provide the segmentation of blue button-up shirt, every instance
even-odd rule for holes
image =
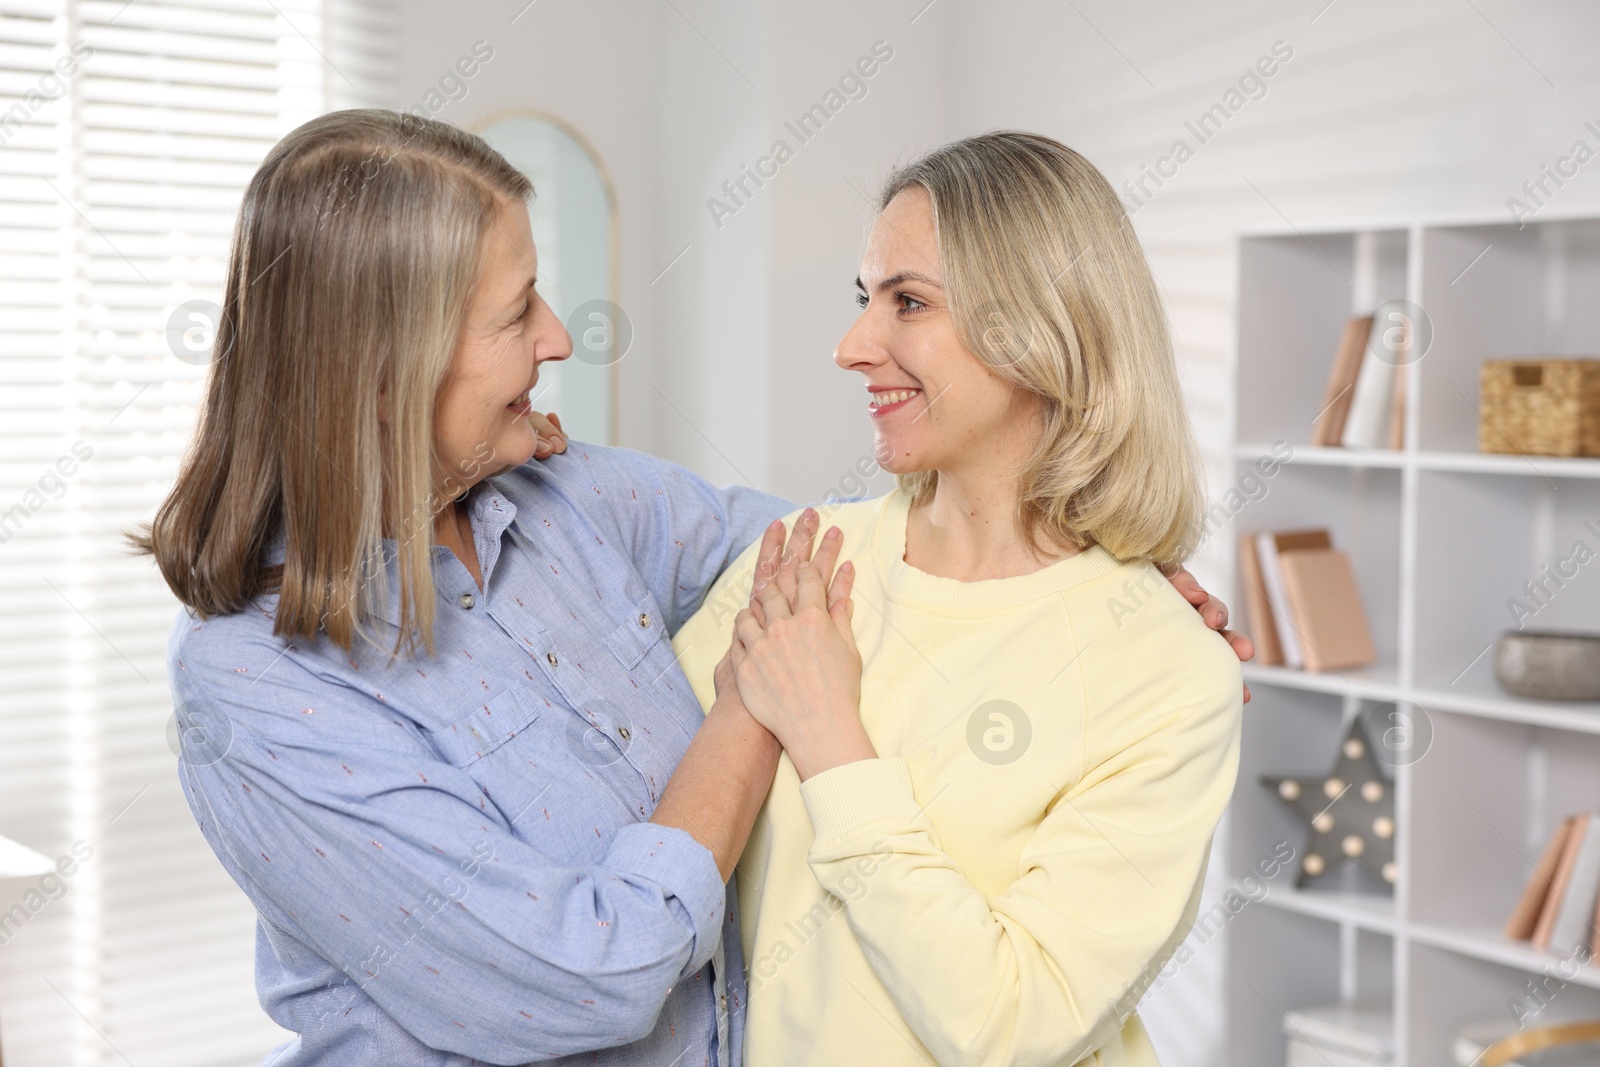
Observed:
[[[437,654],[387,661],[397,633],[395,542],[385,542],[390,598],[371,626],[381,648],[273,636],[276,595],[262,596],[243,612],[204,621],[183,609],[173,627],[168,664],[183,739],[180,780],[207,841],[258,910],[257,982],[266,1012],[298,1036],[267,1059],[275,1067],[393,1067],[544,1062],[632,1065],[739,1065],[745,992],[734,901],[709,852],[683,831],[647,822],[703,716],[667,639],[699,606],[718,573],[775,518],[794,510],[789,502],[738,486],[719,490],[686,470],[637,452],[571,443],[567,453],[500,473],[474,486],[467,502],[484,589],[446,547],[434,548]],[[281,538],[267,559],[282,560]]]

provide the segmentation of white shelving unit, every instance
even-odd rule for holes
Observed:
[[[1326,773],[1349,717],[1373,708],[1415,724],[1411,752],[1387,756],[1395,786],[1400,880],[1393,892],[1346,878],[1339,888],[1292,888],[1298,861],[1229,924],[1228,1064],[1271,1065],[1285,1062],[1284,1012],[1344,1000],[1389,1000],[1394,1009],[1398,1066],[1449,1067],[1452,1037],[1462,1024],[1510,1015],[1509,1001],[1533,1003],[1526,982],[1543,983],[1550,1004],[1537,1019],[1600,1018],[1600,965],[1574,966],[1499,933],[1550,832],[1564,813],[1600,806],[1600,705],[1540,702],[1511,697],[1493,679],[1493,642],[1516,623],[1511,600],[1538,607],[1527,628],[1600,632],[1600,460],[1487,455],[1477,452],[1479,366],[1485,357],[1600,354],[1600,218],[1560,218],[1517,226],[1500,221],[1447,220],[1245,235],[1238,244],[1235,470],[1241,479],[1281,441],[1294,453],[1234,517],[1232,533],[1325,525],[1352,560],[1381,660],[1365,670],[1315,674],[1279,667],[1246,667],[1254,699],[1246,708],[1239,782],[1231,810],[1229,862],[1241,876],[1285,840],[1302,853],[1307,831],[1257,781],[1263,773]],[[1351,451],[1307,445],[1345,319],[1400,297],[1423,309],[1432,325],[1432,346],[1407,367],[1405,445],[1398,451]],[[1581,542],[1596,554],[1536,604],[1524,589]],[[1246,601],[1236,580],[1231,604],[1241,613]]]

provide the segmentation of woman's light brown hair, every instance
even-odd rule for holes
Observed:
[[[480,138],[438,121],[374,108],[332,112],[299,126],[275,145],[248,185],[235,228],[214,352],[194,435],[174,486],[150,523],[127,535],[135,551],[153,556],[175,596],[203,617],[241,612],[258,594],[279,592],[274,634],[310,639],[321,629],[348,652],[358,635],[375,642],[369,623],[388,593],[384,537],[396,542],[400,630],[392,651],[413,650],[419,637],[431,655],[435,596],[431,570],[434,516],[478,473],[445,470],[434,449],[434,404],[478,276],[481,245],[503,205],[523,206],[532,194],[530,181]],[[282,566],[265,566],[266,549],[280,533],[285,542]]]
[[[921,187],[932,200],[942,273],[956,329],[966,348],[1001,377],[1039,399],[1044,423],[1037,445],[1021,472],[1017,526],[1033,543],[1100,544],[1119,559],[1145,558],[1169,569],[1195,549],[1202,508],[1200,469],[1175,366],[1167,321],[1145,257],[1115,192],[1098,170],[1074,150],[1046,137],[1004,130],[953,142],[893,172],[881,192],[879,210],[908,187]],[[900,474],[898,482],[918,504],[930,498],[937,483],[937,470]]]

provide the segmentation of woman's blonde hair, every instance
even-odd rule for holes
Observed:
[[[999,376],[1042,401],[1043,431],[1021,474],[1017,526],[1036,546],[1041,538],[1058,545],[1099,543],[1119,559],[1146,558],[1167,569],[1181,562],[1195,546],[1203,506],[1200,467],[1177,376],[1165,314],[1146,260],[1114,190],[1098,170],[1077,152],[1044,136],[1003,130],[956,141],[894,171],[881,192],[879,211],[911,186],[925,190],[932,202],[944,285],[955,327],[965,347]],[[918,504],[932,497],[939,475],[931,470],[899,475],[898,482]]]
[[[383,537],[396,540],[400,631],[393,655],[421,640],[432,654],[435,595],[431,570],[434,517],[478,472],[446,470],[434,448],[434,405],[479,274],[481,245],[503,204],[522,206],[532,194],[531,182],[480,138],[433,119],[376,109],[335,111],[301,125],[275,145],[248,185],[235,227],[214,351],[194,437],[173,488],[150,523],[127,535],[136,552],[152,555],[175,596],[204,617],[240,612],[260,593],[279,592],[274,634],[311,639],[321,629],[348,652],[388,594]],[[285,540],[282,566],[265,566],[265,552],[279,533]]]

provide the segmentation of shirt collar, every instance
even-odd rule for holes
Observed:
[[[517,506],[487,477],[468,490],[467,504],[474,540],[486,588],[498,555],[504,532],[513,524],[517,514]],[[378,615],[394,627],[399,625],[398,543],[397,539],[385,537],[383,541],[384,583],[388,594],[381,603]],[[267,566],[283,564],[286,551],[286,536],[280,528],[265,551],[264,562]],[[433,556],[435,564],[451,555],[450,549],[441,545],[433,545]],[[527,532],[518,524],[517,532],[525,537]]]

